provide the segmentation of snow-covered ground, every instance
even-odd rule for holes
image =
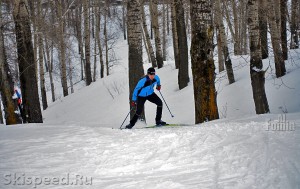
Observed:
[[[188,127],[124,130],[105,128],[106,124],[90,125],[86,124],[38,125],[31,125],[11,127],[1,127],[0,138],[1,138],[0,175],[13,175],[0,178],[2,181],[1,188],[17,188],[16,184],[22,184],[22,178],[34,177],[31,184],[25,184],[24,188],[64,188],[68,187],[74,188],[71,183],[77,184],[78,188],[180,188],[300,188],[299,166],[300,148],[299,118],[300,113],[287,115],[290,123],[294,123],[298,126],[285,131],[275,131],[265,123],[271,118],[273,122],[277,122],[277,115],[270,115],[254,116],[237,120],[220,120]],[[21,179],[8,185],[3,185],[13,179],[15,172]],[[63,185],[66,181],[60,180],[70,174],[68,185]],[[75,179],[77,174],[84,177],[83,185],[80,185],[82,179]],[[59,177],[58,186],[53,183],[53,177]],[[52,179],[49,186],[45,184],[44,178]],[[90,177],[92,185],[84,185],[90,183]]]
[[[249,57],[232,57],[236,82],[229,86],[225,73],[217,74],[216,85],[218,93],[218,105],[221,119],[202,124],[183,127],[140,129],[146,125],[140,122],[131,130],[111,129],[119,127],[129,110],[128,88],[127,47],[126,42],[119,42],[117,52],[121,60],[119,65],[114,66],[111,75],[94,83],[88,87],[78,87],[76,92],[51,104],[47,110],[43,112],[44,124],[32,124],[12,126],[0,126],[0,188],[74,188],[74,184],[79,188],[158,188],[279,188],[300,188],[300,76],[300,52],[294,51],[290,53],[290,58],[286,62],[288,74],[280,79],[274,78],[274,65],[273,60],[264,60],[265,68],[271,65],[266,74],[266,92],[272,114],[255,115],[249,71]],[[165,67],[157,71],[162,81],[162,92],[175,118],[171,117],[165,106],[163,113],[163,120],[172,123],[194,124],[194,105],[192,80],[184,90],[179,91],[177,84],[177,72],[173,61],[165,62]],[[146,116],[148,125],[154,124],[155,106],[150,103],[146,103]],[[81,185],[81,179],[77,176],[82,176],[87,179],[85,183],[90,185]],[[145,69],[151,65],[145,63]]]

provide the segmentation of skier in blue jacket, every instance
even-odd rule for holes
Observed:
[[[160,90],[161,88],[160,78],[156,75],[155,74],[155,69],[151,67],[147,71],[147,75],[141,79],[139,81],[134,90],[132,97],[132,101],[131,106],[137,106],[136,112],[132,119],[131,119],[129,124],[124,128],[129,129],[130,129],[134,126],[137,121],[143,110],[144,105],[146,101],[147,100],[157,105],[156,120],[156,125],[166,125],[166,122],[165,122],[161,120],[162,114],[162,106],[163,104],[160,98],[154,93],[154,89],[153,89],[156,84],[156,90]]]

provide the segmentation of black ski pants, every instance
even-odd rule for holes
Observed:
[[[146,97],[142,97],[138,96],[137,103],[137,107],[136,112],[134,116],[131,120],[130,122],[131,126],[134,126],[136,123],[143,110],[144,105],[146,101],[147,100],[157,105],[156,120],[156,122],[159,122],[161,120],[162,114],[162,108],[163,104],[160,98],[154,93]]]

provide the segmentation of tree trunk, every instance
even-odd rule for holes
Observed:
[[[217,40],[218,54],[218,58],[219,72],[221,72],[225,70],[224,63],[224,59],[223,52],[222,48],[221,41],[220,33],[218,29],[216,29],[217,31]],[[214,19],[218,18],[215,15]]]
[[[42,100],[43,110],[46,110],[48,106],[47,99],[45,84],[44,70],[43,53],[43,40],[42,33],[43,35],[42,25],[41,21],[37,23],[39,33],[37,38],[38,40],[38,46],[39,64],[40,82],[40,88]],[[37,6],[38,10],[37,12],[37,16],[38,18],[42,18],[41,13],[41,5],[40,1],[38,1]]]
[[[247,0],[243,0],[243,4],[242,17],[241,31],[242,41],[241,45],[242,47],[242,53],[246,55],[246,54],[250,54],[248,52],[249,47],[248,49],[248,42],[247,21],[248,12],[247,5]]]
[[[170,31],[170,21],[169,18],[170,20],[169,16],[170,15],[169,12],[170,7],[169,9],[170,5],[170,0],[167,0],[167,12],[166,10],[167,18],[167,34],[169,37]]]
[[[22,95],[24,114],[23,118],[24,122],[33,123],[42,123],[43,121],[40,105],[35,67],[31,64],[34,64],[34,56],[32,42],[31,37],[30,23],[28,9],[26,8],[27,4],[27,0],[14,0],[14,9],[13,13],[15,25],[16,35],[17,49],[20,74],[20,78]]]
[[[85,68],[86,84],[87,86],[91,84],[92,80],[91,70],[90,53],[90,32],[89,15],[89,0],[85,0],[83,1],[84,11],[84,32],[85,50]]]
[[[297,13],[298,8],[299,4],[299,0],[292,0],[291,11],[291,22],[290,26],[291,30],[291,38],[290,49],[298,49],[299,47],[299,41],[297,32],[299,23],[297,24],[297,15],[299,15],[299,13]]]
[[[235,33],[234,38],[234,54],[236,55],[240,55],[242,54],[241,49],[240,31],[239,29],[240,29],[238,25],[239,18],[238,15],[237,8],[238,4],[234,1],[236,0],[231,0],[231,4],[233,13],[233,20]],[[239,2],[239,6],[241,3],[242,2]]]
[[[187,36],[191,33],[190,24],[189,19],[190,21],[189,14],[190,16],[189,10],[188,1],[184,2],[183,0],[183,5],[185,13],[185,23]]]
[[[0,92],[0,124],[4,124],[3,115],[2,110],[3,112],[2,103],[2,98],[1,89]],[[0,74],[0,79],[1,77],[1,73]],[[1,69],[0,71],[1,72]]]
[[[166,41],[167,43],[166,38],[166,15],[165,0],[162,0],[163,6],[163,12],[162,16],[163,26],[163,42],[162,46],[163,56],[163,61],[166,61],[166,55],[167,57],[166,52],[167,54],[166,47]]]
[[[275,63],[276,77],[278,78],[284,75],[285,75],[286,72],[285,65],[281,48],[281,43],[280,39],[279,32],[280,31],[276,22],[275,9],[274,4],[274,0],[268,0],[268,8],[269,6],[268,13],[268,20],[271,36],[271,38],[273,49],[275,61]]]
[[[68,51],[68,63],[69,69],[68,70],[69,80],[71,91],[71,93],[74,93],[74,87],[72,77],[72,71],[71,60],[70,56],[71,58],[70,51],[69,49]]]
[[[232,42],[235,43],[235,33],[234,33],[232,24],[229,13],[228,7],[229,7],[227,3],[227,1],[223,1],[223,5],[225,17],[227,22],[228,27],[230,31],[232,39]]]
[[[67,75],[66,72],[66,49],[64,36],[65,24],[64,20],[62,16],[63,12],[63,5],[57,1],[58,14],[59,20],[58,32],[59,44],[59,52],[61,72],[61,81],[63,89],[63,95],[66,96],[68,95]]]
[[[176,24],[176,28],[178,36],[179,57],[179,61],[178,80],[179,88],[180,90],[187,86],[189,81],[189,75],[188,70],[189,66],[188,61],[188,52],[187,39],[185,21],[184,11],[183,4],[181,0],[174,0],[175,4]]]
[[[49,73],[50,83],[51,88],[52,102],[55,102],[55,91],[52,72],[53,71],[53,67],[52,62],[51,64],[53,57],[52,57],[50,62],[50,56],[49,51],[50,51],[47,39],[46,38],[45,36],[45,48],[46,48],[45,50],[47,58],[47,64],[49,69]],[[53,48],[52,46],[51,49]]]
[[[96,13],[96,37],[98,48],[99,53],[100,57],[100,78],[103,78],[104,76],[104,66],[103,55],[101,43],[100,36],[100,21],[101,17],[100,10],[100,1],[97,1],[98,5],[97,8],[98,6],[98,11]]]
[[[155,37],[156,55],[156,57],[158,68],[162,68],[163,66],[163,59],[161,43],[159,27],[158,18],[158,7],[157,9],[158,0],[149,0],[153,3],[150,4],[152,5],[150,11],[152,15],[152,23],[154,31]]]
[[[179,69],[179,55],[178,40],[178,36],[176,22],[176,16],[175,3],[174,1],[176,0],[172,0],[171,11],[172,30],[173,46],[174,52],[174,56],[176,69]]]
[[[12,88],[10,83],[12,83],[12,77],[10,76],[10,72],[9,68],[5,54],[6,54],[4,45],[3,28],[4,27],[0,27],[0,93],[3,104],[4,116],[6,121],[6,125],[18,124],[17,123],[17,117],[15,113],[15,108],[14,103],[12,98],[13,94],[13,88]],[[0,110],[0,123],[3,123],[2,107]],[[3,10],[0,10],[0,23],[2,23],[2,16],[1,11]],[[1,6],[1,2],[0,0],[0,4]],[[0,106],[1,108],[1,104],[0,103]],[[0,102],[1,103],[1,99]]]
[[[287,29],[286,25],[287,19],[287,0],[280,0],[280,7],[281,25],[281,32],[280,30],[281,36],[281,43],[283,56],[284,60],[287,60],[288,58],[287,40]]]
[[[226,69],[229,82],[229,84],[231,84],[235,82],[233,70],[231,60],[229,53],[228,47],[227,45],[227,41],[224,24],[223,25],[223,20],[221,14],[221,4],[220,0],[215,0],[215,8],[216,14],[215,14],[217,22],[217,27],[219,30],[220,38],[220,42],[222,47],[222,51],[224,56],[225,64]]]
[[[93,82],[96,82],[97,76],[97,40],[95,36],[94,38],[94,64],[93,69],[94,67],[93,74]],[[94,16],[96,12],[96,8],[96,7],[92,8],[95,9],[94,12]],[[93,25],[97,25],[95,23],[96,19],[94,19]],[[96,33],[93,35],[96,36]]]
[[[149,49],[147,45],[145,34],[142,28],[142,38],[146,52],[148,60],[148,63],[151,63],[150,53]]]
[[[129,66],[128,64],[129,70],[129,102],[131,101],[133,92],[137,83],[144,74],[143,67],[142,46],[142,35],[140,21],[141,21],[140,14],[140,10],[141,8],[138,0],[128,0],[127,7],[127,25],[129,52],[129,61],[128,59]],[[134,115],[136,111],[131,111],[131,119]],[[140,116],[144,118],[144,114]]]
[[[38,35],[36,35],[37,31],[37,25],[36,21],[37,16],[34,14],[36,13],[35,8],[35,1],[32,0],[28,2],[29,7],[30,11],[30,13],[29,14],[32,25],[33,33],[33,46],[34,58],[34,62],[35,70],[38,71],[38,60],[37,55],[38,43]],[[36,76],[38,79],[38,72],[36,72]]]
[[[81,80],[85,79],[84,78],[84,58],[85,56],[83,51],[83,47],[82,32],[81,26],[82,24],[81,10],[82,10],[81,4],[80,4],[78,9],[75,10],[76,26],[76,35],[78,42],[78,47],[79,53],[81,56]],[[97,28],[96,29],[97,31]]]
[[[154,52],[153,47],[151,43],[150,37],[149,34],[147,27],[146,20],[146,18],[144,10],[144,6],[142,6],[141,9],[142,20],[143,30],[145,34],[146,42],[148,47],[151,60],[152,66],[153,67],[157,67],[157,63]]]
[[[195,0],[191,0],[190,9],[190,14],[192,22],[191,25],[192,31],[191,54],[192,69],[193,75],[194,89],[195,111],[195,120],[196,124],[220,118],[219,117],[217,103],[217,93],[215,89],[215,68],[213,58],[213,34],[211,6],[211,1]]]
[[[265,0],[260,0],[258,1],[259,7],[259,21],[260,35],[261,47],[262,55],[262,59],[264,59],[268,58],[268,28],[267,23],[268,25],[267,14],[268,10],[267,9],[267,1]]]
[[[124,40],[127,40],[126,33],[126,18],[125,9],[126,3],[125,5],[125,0],[123,0],[122,7],[122,11],[123,17],[122,15],[123,26],[123,30]],[[100,10],[100,5],[99,8]]]
[[[262,114],[270,112],[268,103],[265,91],[265,76],[264,78],[265,71],[262,70],[263,67],[261,55],[260,38],[259,24],[258,17],[258,0],[249,0],[248,3],[249,16],[248,19],[250,40],[250,67],[251,83],[252,87],[253,95],[256,111],[257,114]]]
[[[281,17],[280,10],[281,4],[281,0],[272,0],[274,4],[275,17],[276,23],[278,30],[279,31],[280,31],[281,25]],[[281,33],[278,33],[279,39],[281,39]]]
[[[108,43],[107,28],[107,20],[108,14],[107,16],[108,12],[108,5],[106,5],[106,7],[104,19],[104,32],[105,48],[105,57],[106,61],[105,59],[106,65],[106,73],[108,77],[109,74],[109,65],[108,50]]]

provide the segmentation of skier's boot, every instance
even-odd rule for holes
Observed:
[[[125,129],[132,129],[133,126],[129,123],[129,124],[125,126]]]
[[[162,126],[167,125],[167,123],[161,120],[160,121],[156,121],[156,126]]]

